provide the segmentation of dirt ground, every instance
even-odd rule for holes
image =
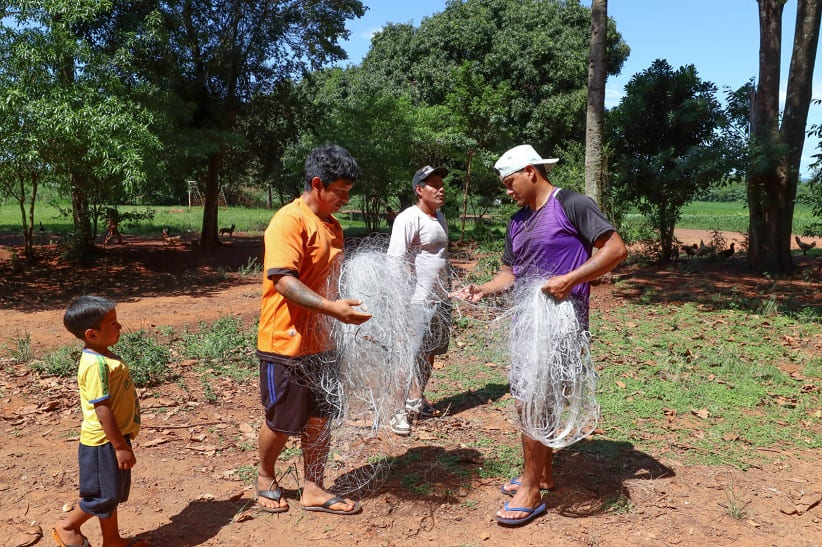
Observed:
[[[555,455],[556,486],[546,497],[549,512],[527,526],[513,529],[497,526],[492,516],[507,498],[498,489],[506,477],[477,479],[484,458],[473,441],[480,435],[510,444],[516,423],[478,392],[443,417],[418,423],[411,436],[394,444],[434,487],[414,495],[394,477],[360,499],[364,509],[360,515],[345,517],[301,511],[295,481],[288,476],[283,484],[291,508],[286,514],[270,515],[254,510],[252,491],[235,470],[256,464],[256,434],[261,416],[257,383],[219,380],[217,402],[207,403],[189,363],[179,364],[179,381],[140,391],[144,428],[135,443],[136,461],[131,499],[119,509],[122,533],[147,538],[156,546],[376,545],[822,545],[822,454],[818,451],[782,451],[778,446],[765,450],[769,462],[744,471],[734,468],[686,465],[677,458],[644,453],[628,443],[609,441],[607,415],[595,435]],[[93,268],[78,270],[47,259],[21,272],[11,265],[9,248],[0,251],[0,318],[4,324],[0,347],[28,333],[36,355],[74,342],[60,322],[67,301],[80,294],[98,292],[118,300],[118,315],[127,330],[163,326],[182,327],[232,314],[250,322],[259,310],[259,280],[232,272],[263,254],[260,238],[236,237],[210,254],[188,246],[165,247],[161,241],[129,238],[126,246],[108,250]],[[0,362],[0,513],[0,545],[52,545],[49,532],[65,505],[76,502],[76,435],[81,420],[74,379],[41,378],[24,367]],[[620,270],[614,274],[632,279],[629,285],[600,284],[593,288],[593,312],[615,306],[650,284],[672,300],[731,287],[756,294],[770,282],[744,273],[740,258],[707,265],[705,271],[680,275],[669,269]],[[821,306],[818,257],[797,258],[806,274],[793,280],[804,305]],[[438,464],[445,454],[472,472],[464,482],[446,483]],[[685,244],[711,237],[703,231],[676,232]],[[102,545],[98,528],[90,522],[83,528],[92,545]],[[608,500],[630,499],[630,511],[606,510]],[[437,367],[459,367],[459,352],[451,351]],[[436,375],[428,391],[435,393],[445,378]],[[745,517],[737,520],[730,515],[734,507],[744,508]],[[726,240],[742,242],[739,234],[726,234]]]

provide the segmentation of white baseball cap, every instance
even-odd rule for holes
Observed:
[[[502,154],[496,162],[494,166],[495,171],[501,179],[502,179],[522,169],[528,165],[544,165],[546,172],[550,171],[560,159],[556,158],[542,158],[531,145],[524,144],[514,147]]]

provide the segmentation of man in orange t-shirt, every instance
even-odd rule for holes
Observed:
[[[342,147],[331,145],[312,149],[305,163],[304,194],[276,212],[265,233],[264,277],[257,354],[260,359],[260,389],[266,417],[259,434],[259,468],[255,486],[257,500],[262,509],[269,512],[283,512],[289,509],[275,478],[275,463],[290,435],[300,435],[303,454],[305,481],[301,498],[303,509],[349,515],[360,511],[359,502],[336,497],[324,490],[323,480],[328,451],[328,420],[332,411],[312,372],[318,365],[334,359],[329,327],[332,319],[351,324],[361,324],[372,316],[355,309],[362,301],[337,298],[336,283],[343,250],[343,230],[333,214],[348,202],[350,190],[359,174],[359,168],[353,157]]]

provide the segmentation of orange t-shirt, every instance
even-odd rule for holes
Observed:
[[[264,260],[261,313],[258,329],[257,350],[261,353],[296,357],[326,351],[332,348],[329,332],[331,318],[315,313],[295,304],[290,303],[277,292],[271,277],[281,275],[293,275],[312,290],[333,301],[337,298],[337,284],[342,255],[344,237],[342,227],[331,214],[328,222],[321,220],[300,197],[276,211],[264,234],[265,251]]]

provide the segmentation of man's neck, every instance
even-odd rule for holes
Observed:
[[[529,207],[534,211],[538,210],[546,204],[552,193],[555,188],[550,182],[546,182],[538,185],[537,186],[533,201],[529,202]]]
[[[328,213],[323,214],[317,197],[313,191],[307,191],[302,194],[301,198],[306,205],[311,211],[323,221],[328,221],[330,216]]]
[[[424,213],[429,216],[434,217],[436,216],[436,209],[432,209],[422,200],[418,200],[417,204],[416,204],[419,209]]]

